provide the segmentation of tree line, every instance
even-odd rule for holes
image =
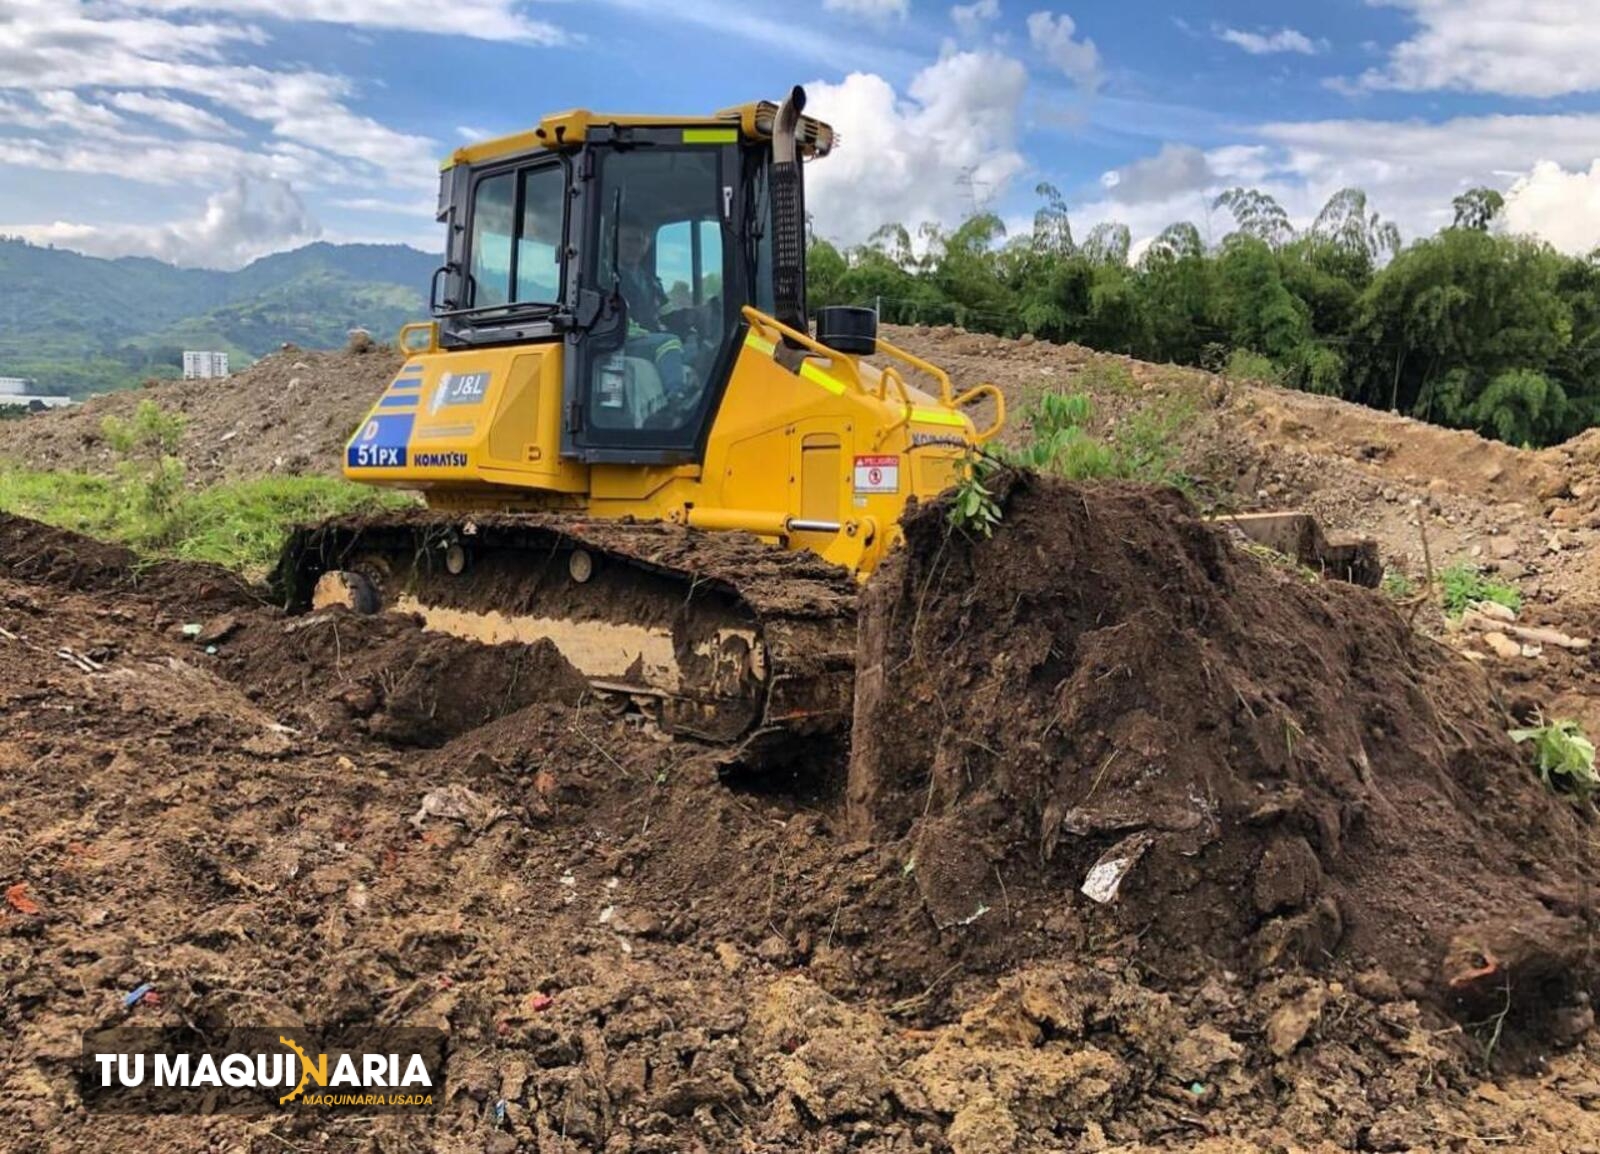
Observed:
[[[1573,259],[1532,238],[1501,234],[1493,227],[1504,203],[1499,193],[1479,187],[1455,197],[1452,225],[1404,246],[1397,228],[1374,211],[1359,188],[1336,193],[1308,228],[1297,229],[1273,197],[1255,189],[1231,188],[1214,200],[1234,226],[1218,243],[1208,246],[1194,223],[1173,223],[1132,260],[1130,231],[1122,224],[1104,223],[1077,239],[1060,191],[1046,183],[1030,234],[1008,238],[997,215],[977,212],[951,231],[925,223],[914,236],[902,225],[885,225],[864,244],[843,249],[814,237],[807,251],[810,305],[877,304],[886,323],[960,324],[968,330],[1082,343],[1098,350],[1262,378],[1522,444],[1551,445],[1600,422],[1600,252]]]

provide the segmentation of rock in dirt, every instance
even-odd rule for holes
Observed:
[[[462,785],[453,783],[430,791],[423,796],[418,810],[408,819],[415,828],[420,829],[432,818],[461,821],[472,832],[481,832],[509,813],[506,809],[491,802],[486,798]]]
[[[241,626],[240,618],[235,614],[224,614],[204,622],[194,638],[195,643],[201,647],[219,644],[233,635]]]
[[[1090,870],[1080,891],[1098,904],[1109,904],[1115,900],[1125,878],[1155,841],[1154,834],[1142,831],[1123,839],[1105,853]]]
[[[1491,601],[1480,601],[1472,603],[1470,610],[1480,616],[1508,623],[1517,621],[1517,612],[1506,605]]]
[[[1485,645],[1497,656],[1503,659],[1515,659],[1522,655],[1522,646],[1503,633],[1496,631],[1484,634],[1482,639]]]
[[[1269,1048],[1274,1055],[1283,1058],[1301,1045],[1320,1018],[1327,999],[1327,990],[1317,983],[1297,997],[1277,1009],[1269,1019],[1266,1028],[1266,1035]]]

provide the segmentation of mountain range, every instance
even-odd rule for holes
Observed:
[[[0,376],[30,378],[42,392],[82,396],[136,385],[149,377],[180,376],[184,349],[226,351],[235,371],[287,341],[311,348],[343,345],[352,327],[365,327],[381,340],[390,340],[403,323],[427,318],[426,291],[439,256],[402,245],[317,243],[264,257],[236,271],[181,268],[148,258],[103,259],[0,237]]]

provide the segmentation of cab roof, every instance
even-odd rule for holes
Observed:
[[[597,113],[582,108],[546,115],[531,129],[467,145],[454,151],[442,167],[448,169],[458,165],[473,165],[541,151],[557,151],[580,146],[592,131],[609,130],[613,125],[621,127],[656,128],[683,128],[687,143],[730,143],[737,138],[752,142],[770,140],[778,106],[769,101],[758,101],[722,110],[710,116],[696,117]],[[797,133],[797,149],[806,159],[826,156],[838,141],[833,128],[811,117],[802,115]],[[736,132],[725,141],[720,138],[722,133]]]

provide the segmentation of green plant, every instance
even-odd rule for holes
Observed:
[[[1007,464],[1073,480],[1128,479],[1187,488],[1190,480],[1175,467],[1177,430],[1193,415],[1193,402],[1185,398],[1173,398],[1138,409],[1123,419],[1110,440],[1099,438],[1087,430],[1094,417],[1094,401],[1085,393],[1045,393],[1030,410],[1027,419],[1032,438],[1020,448],[1002,453]]]
[[[1283,374],[1271,358],[1244,348],[1236,348],[1229,356],[1223,371],[1226,376],[1237,379],[1281,383]]]
[[[1122,475],[1154,484],[1169,485],[1188,492],[1194,487],[1191,478],[1177,467],[1177,434],[1195,418],[1195,405],[1191,397],[1178,395],[1169,397],[1136,410],[1123,419],[1115,431],[1114,440],[1122,458]]]
[[[1006,454],[1007,462],[1017,466],[1076,480],[1094,479],[1118,475],[1116,456],[1110,447],[1087,432],[1085,427],[1093,417],[1093,403],[1086,393],[1047,393],[1040,397],[1027,416],[1032,437],[1023,447]]]
[[[1453,617],[1458,617],[1474,603],[1487,601],[1499,604],[1514,611],[1519,611],[1522,604],[1521,593],[1515,586],[1486,576],[1476,565],[1469,561],[1459,561],[1439,573],[1441,596],[1445,610]]]
[[[1600,777],[1595,771],[1596,749],[1575,721],[1558,721],[1545,724],[1542,717],[1537,717],[1538,726],[1508,731],[1511,739],[1518,744],[1531,742],[1540,778],[1547,788],[1569,792],[1586,801],[1600,784]]]
[[[1127,363],[1119,359],[1097,357],[1085,364],[1079,371],[1074,381],[1091,393],[1129,394],[1135,391],[1136,383],[1131,369]]]
[[[1398,601],[1407,601],[1416,595],[1416,583],[1404,572],[1396,569],[1389,569],[1384,574],[1381,585],[1381,591],[1391,598]]]
[[[185,415],[165,412],[153,401],[146,399],[139,402],[131,421],[108,415],[102,422],[102,432],[117,458],[117,470],[128,483],[127,496],[145,523],[143,535],[159,540],[167,538],[176,531],[173,520],[183,492],[184,465],[176,456],[186,424]]]
[[[986,538],[991,537],[995,526],[1001,522],[1002,513],[987,484],[1001,464],[976,449],[970,449],[960,469],[960,479],[955,486],[948,514],[948,523],[958,530],[974,532]]]

